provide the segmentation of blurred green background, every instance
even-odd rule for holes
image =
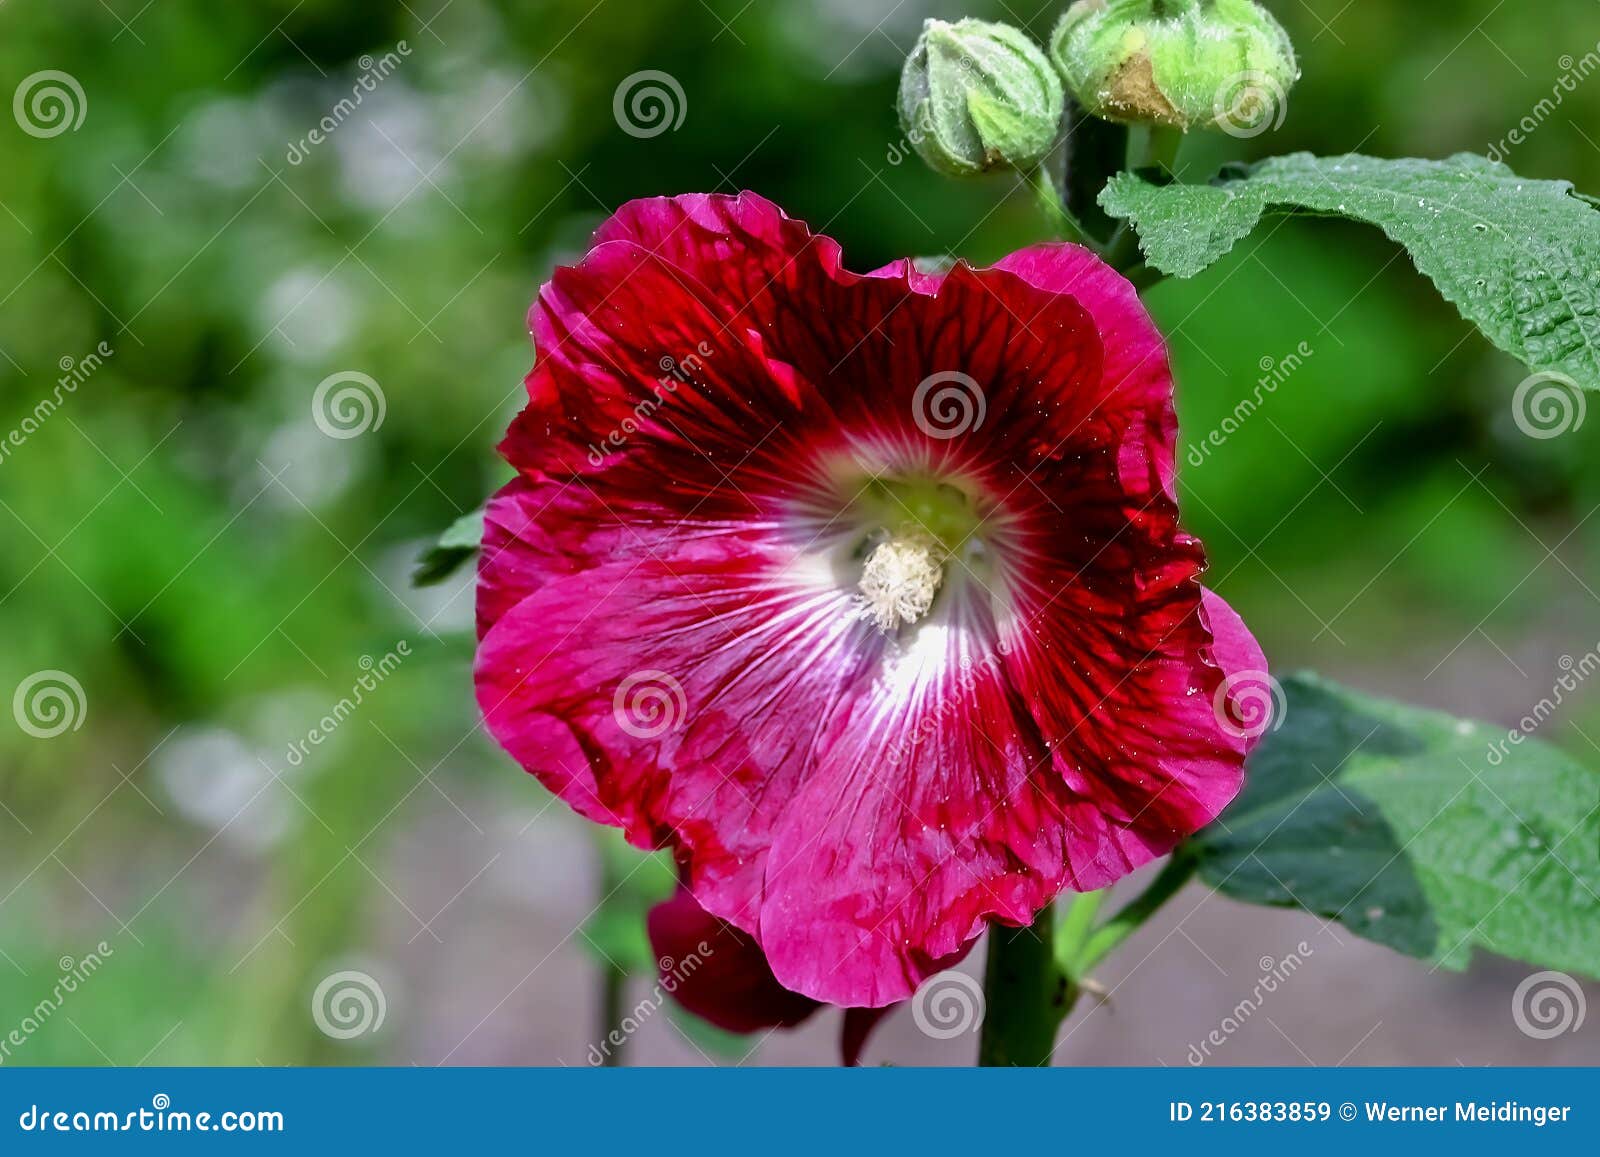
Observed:
[[[65,375],[83,378],[0,464],[0,699],[41,671],[66,672],[83,690],[75,728],[41,739],[0,716],[0,1038],[103,940],[106,960],[4,1063],[584,1063],[599,983],[594,956],[636,951],[627,930],[588,924],[599,874],[593,837],[483,737],[472,700],[469,577],[419,593],[407,585],[418,549],[507,475],[491,449],[518,405],[531,354],[522,317],[538,286],[617,203],[644,194],[753,188],[841,240],[854,267],[948,251],[984,262],[1043,235],[1043,221],[1013,180],[944,181],[904,156],[892,109],[898,68],[925,16],[989,15],[1047,34],[1062,4],[856,0],[249,1],[17,0],[0,8],[0,91],[58,69],[82,87],[82,124],[48,137],[0,123],[0,435],[20,429]],[[1215,584],[1248,617],[1278,669],[1311,666],[1364,688],[1509,725],[1551,690],[1562,660],[1599,645],[1600,415],[1556,440],[1524,437],[1509,402],[1525,372],[1475,335],[1377,232],[1324,221],[1272,226],[1202,278],[1159,286],[1148,300],[1172,338],[1185,438],[1196,443],[1302,342],[1311,353],[1245,426],[1182,477],[1189,525],[1209,543]],[[1503,6],[1491,0],[1275,2],[1305,68],[1281,131],[1255,140],[1194,139],[1184,157],[1196,177],[1225,160],[1296,149],[1438,156],[1496,143],[1600,40],[1594,0]],[[1595,1059],[1595,1046],[1507,1039],[1496,972],[1449,979],[1344,938],[1307,982],[1218,1062],[1373,1062]],[[1063,1060],[1174,1063],[1237,994],[1192,952],[1129,984],[1119,1020],[1075,1036]],[[1600,192],[1600,78],[1588,78],[1508,159],[1518,171]],[[1216,902],[1181,937],[1222,972],[1319,929],[1314,921]],[[384,1024],[349,1041],[321,1030],[310,1010],[319,983],[347,968],[374,976],[384,995]],[[670,73],[684,92],[682,125],[647,139],[622,131],[612,109],[619,83],[641,69]],[[328,437],[312,417],[317,385],[344,371],[368,375],[382,391],[383,421],[355,438]],[[1600,760],[1600,688],[1540,733],[1590,764]],[[731,1054],[663,1019],[640,1034],[639,1059],[698,1062]],[[868,1059],[964,1061],[972,1042],[928,1042],[899,1018]],[[408,652],[324,742],[294,759],[292,747],[400,645]],[[769,1042],[764,1060],[829,1061],[831,1025]],[[289,154],[368,74],[387,72],[323,141]],[[1485,992],[1495,999],[1495,1025],[1468,1024]]]

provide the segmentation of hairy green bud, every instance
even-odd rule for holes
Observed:
[[[902,128],[913,147],[932,169],[951,175],[968,176],[1003,168],[1027,169],[1042,160],[1056,141],[1065,100],[1061,80],[1043,51],[1019,30],[1007,25],[968,18],[952,23],[929,19],[902,71],[898,103]]]
[[[1280,125],[1287,110],[1287,95],[1300,73],[1289,37],[1280,24],[1253,0],[1077,0],[1062,17],[1051,39],[1051,56],[1075,99],[1092,115],[1121,123],[1162,125],[1179,129],[1214,128],[1239,137],[1253,137]]]

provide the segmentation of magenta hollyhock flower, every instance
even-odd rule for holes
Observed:
[[[755,939],[781,987],[832,1004],[880,1007],[901,999],[995,922],[1026,925],[1063,890],[1098,890],[1164,853],[1216,816],[1238,791],[1253,731],[1232,718],[1235,681],[1265,668],[1261,652],[1235,613],[1201,586],[1202,544],[1179,527],[1173,482],[1175,422],[1165,346],[1130,284],[1084,249],[1055,243],[1022,250],[990,268],[923,273],[903,261],[866,275],[844,270],[838,245],[749,193],[636,200],[603,225],[580,264],[558,270],[529,313],[537,354],[526,406],[501,447],[518,474],[489,504],[480,573],[477,693],[491,734],[581,815],[620,827],[636,845],[674,848],[698,904]]]

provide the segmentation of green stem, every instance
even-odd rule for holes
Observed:
[[[1140,256],[1132,265],[1117,266],[1123,274],[1141,293],[1164,280],[1167,275],[1144,262]],[[1133,247],[1137,256],[1137,243],[1135,239]]]
[[[1057,1030],[1077,999],[1078,991],[1056,965],[1053,938],[1053,909],[1046,907],[1031,928],[1013,928],[996,925],[990,928],[985,983],[985,1012],[979,1046],[979,1064],[988,1067],[1036,1067],[1049,1065]]]
[[[628,971],[607,956],[606,962],[600,965],[600,997],[596,1011],[598,1021],[595,1040],[608,1043],[611,1034],[619,1028],[624,1017]],[[593,842],[600,864],[600,895],[602,904],[609,900],[623,884],[625,878],[612,842],[617,834],[609,829],[596,828]],[[613,1048],[601,1048],[602,1067],[621,1067],[625,1062],[626,1039]]]
[[[613,965],[605,965],[602,971],[602,988],[599,1012],[599,1022],[596,1040],[606,1041],[611,1033],[616,1030],[623,1020],[627,975],[624,970]],[[601,1049],[602,1067],[619,1067],[623,1065],[625,1044],[609,1049]]]
[[[979,1065],[993,1067],[1048,1066],[1059,1026],[1075,1007],[1085,976],[1184,887],[1197,870],[1198,860],[1180,847],[1145,890],[1096,928],[1093,923],[1107,893],[1101,891],[1076,896],[1058,926],[1053,908],[1043,909],[1031,928],[1013,928],[995,925],[990,928],[985,982],[985,1013],[979,1045]]]
[[[1029,175],[1029,183],[1035,194],[1037,203],[1050,219],[1058,235],[1070,240],[1091,246],[1095,244],[1081,224],[1066,206],[1057,190],[1054,180],[1045,164],[1041,163],[1034,168]]]
[[[1152,161],[1161,165],[1171,176],[1178,177],[1178,163],[1187,134],[1177,129],[1163,127],[1152,130]]]
[[[1103,249],[1115,232],[1119,223],[1100,208],[1098,198],[1110,177],[1126,165],[1129,131],[1126,126],[1102,120],[1088,114],[1074,101],[1069,101],[1064,117],[1068,130],[1063,151],[1065,156],[1064,197],[1068,209]]]
[[[1165,126],[1152,125],[1142,129],[1131,137],[1128,164],[1129,169],[1157,167],[1172,176],[1176,175],[1178,157],[1186,136],[1181,130]]]
[[[1069,905],[1065,917],[1057,924],[1054,947],[1058,966],[1070,974],[1070,963],[1076,959],[1094,927],[1095,919],[1107,895],[1105,890],[1075,895]]]
[[[1081,978],[1117,948],[1185,885],[1197,870],[1198,860],[1180,847],[1144,892],[1116,913],[1090,935],[1068,967],[1073,978]]]

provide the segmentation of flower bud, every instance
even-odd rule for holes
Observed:
[[[929,19],[903,69],[899,93],[901,127],[918,153],[934,170],[954,176],[973,175],[1000,168],[1029,168],[1044,158],[1057,138],[1064,101],[1061,80],[1045,55],[1022,31],[1007,25],[968,18],[952,23]]]
[[[1077,101],[1092,115],[1121,123],[1162,125],[1179,129],[1216,128],[1238,137],[1252,137],[1280,125],[1287,108],[1287,93],[1300,74],[1289,37],[1272,15],[1251,0],[1078,0],[1065,12],[1052,37],[1050,55]]]

